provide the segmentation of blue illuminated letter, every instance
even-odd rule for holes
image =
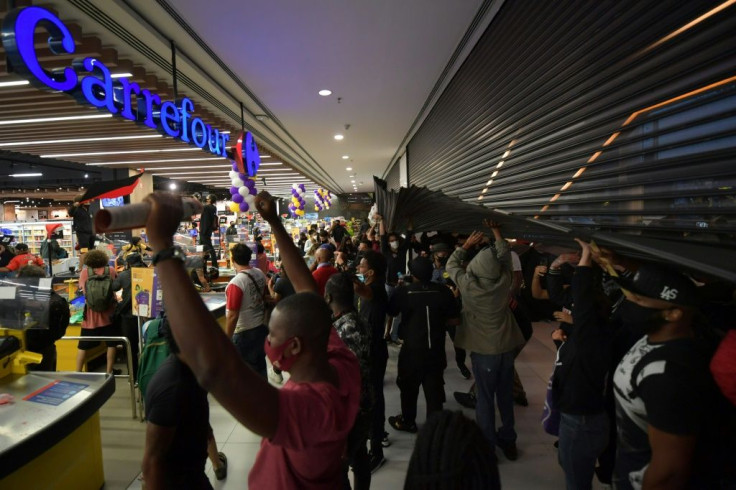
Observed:
[[[9,60],[16,72],[29,78],[35,86],[44,85],[54,90],[67,91],[74,89],[77,84],[77,76],[73,69],[68,67],[63,69],[63,77],[50,74],[40,66],[34,45],[34,35],[36,27],[40,24],[45,25],[50,35],[49,40],[49,45],[54,54],[61,54],[62,51],[70,54],[75,52],[74,40],[69,30],[57,17],[47,10],[37,7],[27,7],[12,12],[4,19],[2,29],[2,37],[3,45]]]
[[[112,81],[109,70],[101,61],[89,57],[84,59],[83,65],[86,71],[92,72],[96,69],[102,73],[102,80],[93,75],[89,75],[83,78],[81,84],[82,92],[86,100],[94,106],[100,108],[105,107],[112,114],[117,113],[117,108],[114,103]]]
[[[180,120],[179,113],[176,106],[173,102],[167,101],[161,104],[160,120],[162,128],[166,134],[174,138],[178,137],[180,132],[176,126]],[[170,126],[170,122],[175,124],[171,125]]]
[[[190,111],[194,110],[194,105],[192,101],[187,98],[183,98],[180,105],[181,121],[181,140],[188,143],[190,142],[188,135],[189,126],[188,121],[189,114],[187,111],[187,106]]]
[[[161,98],[156,94],[152,94],[148,89],[142,89],[141,94],[145,100],[145,104],[138,103],[138,121],[143,120],[144,124],[150,128],[157,129],[157,127],[154,119],[156,115],[153,109],[153,104],[160,105],[161,103]]]
[[[193,144],[199,148],[203,148],[207,142],[207,137],[206,128],[204,122],[199,118],[194,118],[191,123],[191,135]]]
[[[137,116],[132,111],[132,98],[133,94],[140,95],[141,91],[140,87],[136,82],[131,82],[126,78],[120,78],[114,85],[114,97],[116,106],[123,108],[120,113],[123,117],[135,121]]]

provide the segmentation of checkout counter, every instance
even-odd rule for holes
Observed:
[[[103,373],[50,372],[27,372],[27,365],[41,362],[42,355],[24,350],[27,328],[48,328],[48,302],[52,279],[38,278],[16,278],[0,282],[0,323],[4,328],[0,328],[0,463],[0,488],[99,489],[104,483],[99,414],[99,409],[115,391],[114,377]]]

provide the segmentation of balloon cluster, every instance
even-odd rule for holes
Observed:
[[[256,188],[255,176],[251,177],[238,171],[237,163],[233,163],[232,169],[229,173],[232,185],[230,188],[232,202],[230,205],[230,211],[235,213],[242,212],[246,212],[250,209],[255,210],[255,197],[258,192]]]
[[[329,209],[331,205],[332,196],[330,191],[320,188],[314,191],[315,197],[315,210],[320,211],[324,209]]]
[[[289,209],[291,213],[292,217],[300,216],[301,218],[305,214],[304,210],[306,202],[303,196],[306,192],[304,184],[293,184],[291,192],[292,194],[292,199],[289,205]]]

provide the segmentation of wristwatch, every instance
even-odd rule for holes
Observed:
[[[186,255],[182,248],[178,246],[173,246],[158,252],[153,255],[152,262],[154,266],[163,261],[170,259],[174,259],[184,263],[186,259]]]

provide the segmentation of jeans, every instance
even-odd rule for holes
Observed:
[[[261,325],[255,328],[238,332],[233,335],[233,342],[242,359],[254,369],[258,373],[267,380],[267,367],[265,357],[264,344],[268,333],[268,329],[265,325]]]
[[[609,416],[604,412],[592,415],[576,415],[563,413],[561,415],[559,434],[558,460],[565,474],[567,490],[591,490],[597,456],[601,454],[606,447],[609,437]]]
[[[476,383],[477,396],[476,413],[476,420],[482,432],[493,448],[497,443],[497,439],[503,443],[516,442],[517,435],[514,429],[514,413],[512,389],[513,383],[513,366],[515,351],[510,351],[502,354],[486,354],[471,353],[472,368]],[[495,419],[494,398],[497,403],[502,425],[496,434]]]

